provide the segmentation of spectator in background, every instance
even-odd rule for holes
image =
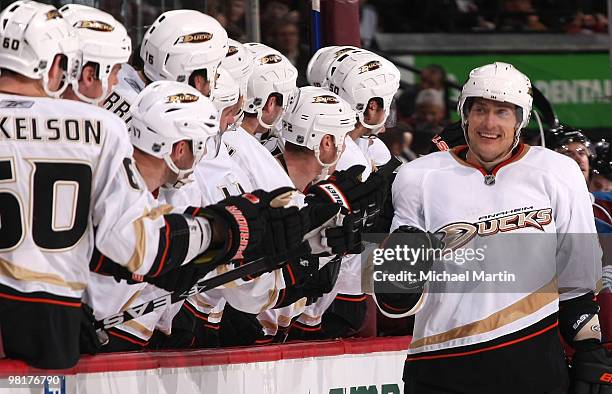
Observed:
[[[387,147],[392,155],[405,163],[413,160],[417,158],[417,156],[411,149],[413,137],[410,126],[404,123],[398,123],[395,127],[387,128],[384,133],[380,133],[378,137]]]
[[[224,26],[228,34],[228,37],[236,40],[242,42],[246,41],[245,9],[246,9],[245,0],[229,0],[225,5],[225,11],[224,13],[226,21],[226,25]]]
[[[297,86],[300,87],[308,85],[306,78],[306,70],[310,56],[308,49],[304,46],[300,44],[300,38],[298,24],[291,18],[280,20],[276,23],[271,33],[271,41],[270,46],[277,50],[287,57],[288,60],[297,68],[298,72]]]
[[[582,12],[578,12],[569,23],[566,27],[565,32],[571,34],[584,34],[603,33],[607,33],[608,27],[608,19],[602,14],[583,14]]]
[[[261,24],[262,42],[273,47],[274,35],[274,31],[276,28],[276,24],[282,21],[292,21],[298,25],[300,18],[299,12],[291,9],[288,1],[278,0],[272,0],[264,3],[263,6],[260,19]]]
[[[424,89],[417,94],[416,101],[416,110],[411,122],[414,132],[413,150],[418,154],[426,154],[429,152],[430,142],[433,137],[441,132],[445,124],[445,117],[446,107],[442,92],[434,89]]]

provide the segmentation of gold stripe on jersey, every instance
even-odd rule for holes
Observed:
[[[171,205],[163,204],[154,208],[149,211],[145,209],[144,213],[139,219],[134,222],[135,239],[136,239],[134,252],[131,257],[126,266],[130,272],[135,272],[143,265],[146,249],[146,241],[144,221],[146,219],[155,220],[162,216],[171,212],[173,208]]]
[[[555,278],[535,292],[530,294],[505,308],[494,313],[481,320],[457,327],[442,333],[418,339],[410,344],[409,348],[414,349],[429,345],[433,345],[471,336],[490,332],[534,313],[554,301],[558,299],[558,293],[557,278]]]
[[[75,291],[81,291],[86,288],[86,284],[78,282],[70,282],[65,280],[57,275],[49,273],[37,272],[14,264],[4,259],[0,258],[0,275],[20,281],[27,281],[47,283],[56,286],[65,287]]]
[[[279,275],[281,270],[276,270],[272,272],[275,274],[274,286],[272,289],[268,290],[268,302],[261,308],[259,313],[262,313],[267,310],[270,309],[276,304],[280,290],[277,288],[278,276]],[[256,278],[253,280],[257,280],[260,278]]]
[[[122,324],[123,326],[128,327],[145,336],[146,341],[153,335],[153,331],[150,330],[136,320],[131,320]],[[137,297],[140,295],[141,291],[136,291],[128,300],[120,310],[120,312],[127,310]]]
[[[259,322],[264,329],[267,329],[276,332],[278,328],[278,325],[273,322],[263,320],[259,320]]]

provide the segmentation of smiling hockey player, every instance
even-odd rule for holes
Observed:
[[[593,300],[596,283],[601,277],[601,251],[597,244],[590,200],[582,174],[572,160],[540,147],[531,147],[519,143],[520,130],[527,125],[532,105],[530,80],[508,63],[493,63],[473,70],[463,88],[458,107],[468,145],[422,157],[401,167],[393,186],[393,204],[396,212],[391,228],[397,233],[437,232],[443,235],[446,249],[458,243],[457,226],[478,226],[478,230],[454,250],[495,242],[516,240],[495,231],[487,234],[484,230],[504,224],[504,234],[524,234],[520,246],[507,250],[512,244],[506,244],[504,253],[486,254],[485,267],[502,260],[519,273],[516,285],[509,290],[499,290],[499,283],[461,285],[454,282],[415,281],[410,285],[421,290],[418,294],[403,294],[404,304],[385,301],[385,295],[377,296],[378,304],[389,314],[404,312],[416,315],[413,339],[410,345],[404,371],[405,393],[562,393],[567,383],[567,373],[558,328],[566,342],[575,348],[573,371],[575,392],[593,392],[577,390],[610,370],[611,365],[600,342],[597,304]],[[537,211],[537,224],[525,226],[519,218]],[[530,247],[534,239],[553,241],[551,248],[546,241],[535,248]],[[429,272],[430,266],[417,266],[421,271]]]

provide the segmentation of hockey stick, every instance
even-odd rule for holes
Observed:
[[[255,275],[276,269],[287,263],[285,262],[278,263],[271,265],[266,257],[261,257],[232,270],[208,279],[198,282],[190,289],[180,294],[171,292],[147,302],[138,305],[96,321],[94,327],[98,330],[105,330],[134,319],[188,298],[196,294],[204,292],[215,288],[249,275]]]

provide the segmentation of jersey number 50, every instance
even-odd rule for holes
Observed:
[[[0,252],[15,248],[21,243],[27,233],[26,229],[29,224],[33,241],[38,247],[48,250],[66,249],[76,245],[85,232],[88,224],[92,178],[91,166],[83,163],[48,161],[28,161],[33,167],[29,189],[30,211],[26,221],[26,208],[18,194],[11,190],[2,188],[3,184],[17,182],[13,160],[0,160]]]

